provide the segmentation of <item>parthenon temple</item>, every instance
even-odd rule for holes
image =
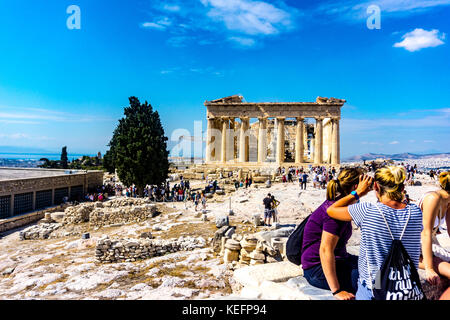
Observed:
[[[339,123],[342,107],[346,101],[341,99],[317,97],[316,102],[265,102],[261,103],[245,102],[242,96],[235,95],[230,97],[204,102],[207,109],[207,127],[205,165],[213,165],[217,167],[228,166],[250,167],[275,166],[299,166],[307,164],[318,165],[340,165],[340,144]]]

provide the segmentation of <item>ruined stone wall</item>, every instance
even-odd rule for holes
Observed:
[[[64,213],[64,217],[62,221],[63,225],[72,224],[77,224],[87,222],[89,222],[91,227],[98,228],[103,226],[121,223],[139,222],[144,221],[156,214],[156,205],[151,203],[150,199],[120,198],[105,202],[83,203],[77,206],[68,207]]]
[[[206,241],[202,238],[181,237],[177,239],[166,240],[152,239],[124,239],[112,240],[107,237],[102,237],[97,243],[95,255],[97,260],[102,263],[125,262],[133,262],[137,260],[146,259],[162,255],[179,251],[188,251],[205,247]]]
[[[22,215],[3,220],[0,221],[0,232],[3,232],[17,228],[33,223],[45,217],[45,213],[50,213],[65,210],[63,209],[69,205],[60,205],[54,207],[45,209]]]

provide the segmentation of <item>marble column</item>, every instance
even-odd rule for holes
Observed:
[[[285,156],[284,152],[284,148],[285,138],[284,140],[285,133],[284,122],[285,118],[277,118],[277,149],[276,162],[281,165],[284,161]]]
[[[241,122],[240,130],[239,149],[239,162],[247,162],[248,160],[248,154],[247,141],[248,129],[249,119],[247,118],[240,118]]]
[[[336,119],[332,119],[333,128],[332,133],[332,164],[339,164],[340,162],[340,139],[339,134],[340,136],[339,127],[339,118],[334,118]]]
[[[259,118],[258,139],[258,163],[260,163],[265,162],[267,153],[267,119],[265,118]]]
[[[214,125],[212,131],[212,135],[213,139],[212,148],[211,160],[214,162],[221,162],[221,155],[222,147],[221,149],[222,141],[222,126],[223,120],[220,118],[215,118]]]
[[[211,162],[212,144],[212,131],[214,119],[209,118],[208,120],[207,118],[207,129],[206,142],[205,161],[206,163],[210,163]]]
[[[327,163],[331,164],[332,162],[332,158],[333,150],[332,152],[333,136],[334,129],[333,118],[332,120],[330,117],[329,122],[327,125],[328,134],[327,149],[327,157],[326,159]]]
[[[221,161],[222,163],[226,163],[228,159],[227,158],[227,145],[229,126],[229,119],[227,118],[222,118],[222,125],[221,144]]]
[[[235,120],[234,118],[230,118],[229,124],[229,128],[227,136],[227,161],[234,161],[235,159]]]
[[[304,122],[304,118],[298,117],[297,120],[296,132],[295,157],[295,163],[303,163],[304,151]]]
[[[323,118],[316,118],[316,129],[315,144],[314,159],[314,163],[317,164],[322,164],[323,162]]]

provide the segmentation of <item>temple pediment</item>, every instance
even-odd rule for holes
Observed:
[[[230,96],[214,100],[210,101],[206,101],[206,103],[242,103],[243,99],[243,96],[237,95],[234,95]]]

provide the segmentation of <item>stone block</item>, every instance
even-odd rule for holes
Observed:
[[[231,263],[234,261],[238,261],[239,259],[239,251],[231,250],[227,248],[226,248],[224,252],[224,263]]]
[[[298,266],[287,261],[281,262],[268,264],[244,267],[239,269],[235,270],[233,275],[233,279],[243,286],[250,286],[257,287],[265,281],[283,282],[295,277],[302,276],[304,271]]]
[[[276,230],[268,231],[263,231],[256,234],[256,236],[259,240],[266,241],[270,243],[272,238],[276,238],[289,237],[289,235],[293,232],[295,228],[293,227],[285,227]]]
[[[217,216],[215,222],[217,228],[221,228],[225,226],[229,226],[229,217],[224,215],[219,215],[221,216]]]
[[[299,291],[293,288],[288,287],[283,283],[278,283],[270,281],[265,281],[258,287],[244,287],[241,291],[240,295],[242,298],[251,299],[277,300],[309,300],[307,296],[303,294]]]
[[[53,212],[55,213],[51,213],[50,218],[51,216],[51,219],[59,223],[61,223],[63,220],[65,216],[65,213],[63,212]]]
[[[261,216],[260,214],[254,214],[253,217],[253,223],[255,227],[261,226],[262,225],[262,221]]]
[[[299,292],[305,296],[309,300],[335,300],[330,290],[326,290],[317,288],[310,285],[304,277],[300,276],[300,277],[291,278],[291,279],[287,281],[286,286]]]
[[[151,233],[152,232],[144,232],[140,234],[140,238],[152,239],[153,237]]]
[[[232,239],[228,239],[225,243],[225,248],[231,250],[240,251],[241,249],[240,243],[237,241]]]
[[[255,251],[254,251],[250,253],[249,257],[254,260],[265,260],[265,255],[262,253]]]
[[[235,232],[236,228],[234,227],[230,227],[224,235],[227,238],[232,238],[233,234],[235,234]]]
[[[272,247],[283,255],[285,255],[286,242],[287,242],[288,237],[280,237],[276,238],[272,238],[271,241],[271,245]]]

